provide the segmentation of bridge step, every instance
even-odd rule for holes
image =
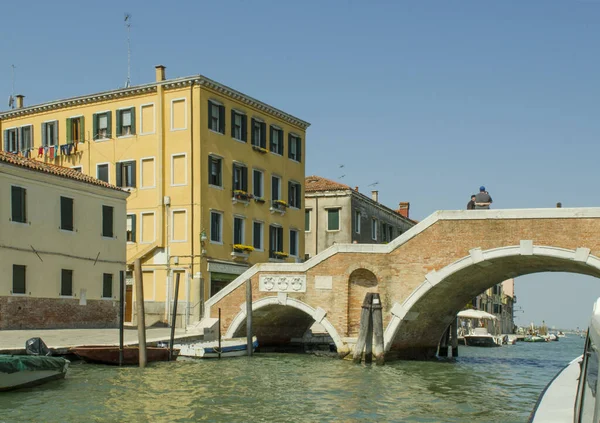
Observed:
[[[197,322],[187,326],[187,330],[197,332],[203,334],[203,341],[209,341],[216,340],[218,335],[218,318],[209,318],[207,317]]]

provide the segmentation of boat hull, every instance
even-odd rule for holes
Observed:
[[[182,356],[200,358],[216,358],[237,357],[247,355],[247,340],[244,336],[243,338],[235,338],[222,340],[221,345],[220,356],[219,351],[218,341],[202,342],[177,346],[180,350],[179,355]],[[258,342],[256,337],[253,337],[253,352],[258,346]]]
[[[8,370],[0,371],[0,391],[6,391],[36,386],[51,381],[65,378],[68,368],[70,362],[65,359],[57,357],[39,357],[47,362],[47,360],[52,360],[55,364],[49,368],[42,368],[45,366],[34,366],[38,368],[30,366],[20,366],[23,370],[14,371]],[[25,356],[29,362],[36,359],[30,356]],[[21,360],[21,356],[14,356],[15,361]]]
[[[496,342],[493,336],[481,336],[465,335],[464,338],[464,342],[466,346],[485,347],[500,347],[501,345]]]
[[[119,348],[111,346],[84,346],[71,348],[70,351],[83,360],[89,363],[115,365],[119,365]],[[146,362],[170,361],[170,350],[166,348],[146,347]],[[137,347],[125,347],[123,350],[123,365],[137,365],[139,362],[139,348]],[[179,351],[174,348],[172,360],[176,359]]]

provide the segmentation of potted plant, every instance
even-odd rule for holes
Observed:
[[[254,247],[249,245],[239,244],[234,244],[233,247],[234,252],[247,254],[252,252],[253,250],[254,252]]]
[[[273,202],[274,205],[280,208],[286,208],[288,207],[288,203],[285,200],[279,199],[275,200]]]
[[[255,202],[260,203],[265,203],[265,199],[261,197],[254,197]]]
[[[253,150],[257,151],[263,154],[265,154],[269,151],[267,149],[257,145],[252,145]]]
[[[289,255],[288,253],[281,251],[276,251],[273,253],[276,258],[280,259],[284,259],[288,257]]]

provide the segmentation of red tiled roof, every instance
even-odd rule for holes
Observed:
[[[32,159],[23,157],[9,152],[0,151],[0,162],[2,162],[40,172],[48,173],[53,175],[99,186],[116,190],[123,191],[121,188],[84,174],[77,170],[56,165],[46,163]]]
[[[349,186],[333,181],[329,179],[318,176],[312,175],[314,176],[307,176],[305,179],[305,192],[317,192],[321,191],[342,190],[347,190],[351,189]]]

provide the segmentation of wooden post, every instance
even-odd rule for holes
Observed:
[[[384,352],[384,335],[383,328],[382,307],[379,293],[374,293],[372,301],[372,309],[373,331],[375,345],[374,346],[375,359],[377,365],[384,365],[385,361]]]
[[[359,333],[353,356],[353,363],[360,363],[362,358],[362,353],[366,343],[367,338],[372,336],[371,308],[373,293],[367,293],[363,302],[361,314]],[[370,326],[371,332],[368,334]]]
[[[124,321],[125,301],[124,297],[125,285],[124,271],[120,271],[120,297],[119,302],[120,300],[119,323],[119,366],[121,366],[123,362],[124,335]]]
[[[370,315],[368,320],[367,333],[365,343],[365,349],[364,358],[365,364],[372,364],[373,356],[373,327],[372,308],[371,304],[371,310]]]
[[[219,308],[218,311],[218,357],[220,360],[221,356],[221,308]]]
[[[136,296],[137,321],[138,329],[138,339],[139,361],[139,367],[144,368],[147,362],[146,347],[145,318],[143,284],[141,263],[140,259],[136,259],[134,263],[135,274]]]
[[[458,357],[458,319],[457,317],[452,325],[452,357]]]
[[[253,351],[253,345],[252,314],[252,292],[251,279],[248,279],[246,283],[246,326],[247,348],[247,355],[252,357]]]
[[[440,341],[439,350],[438,356],[443,357],[447,357],[448,355],[448,346],[450,327],[447,327],[447,328],[444,332]]]
[[[171,326],[170,347],[169,361],[173,359],[173,349],[175,332],[176,320],[178,300],[178,296],[180,279],[180,274],[181,273],[177,272],[176,277],[175,292]]]

